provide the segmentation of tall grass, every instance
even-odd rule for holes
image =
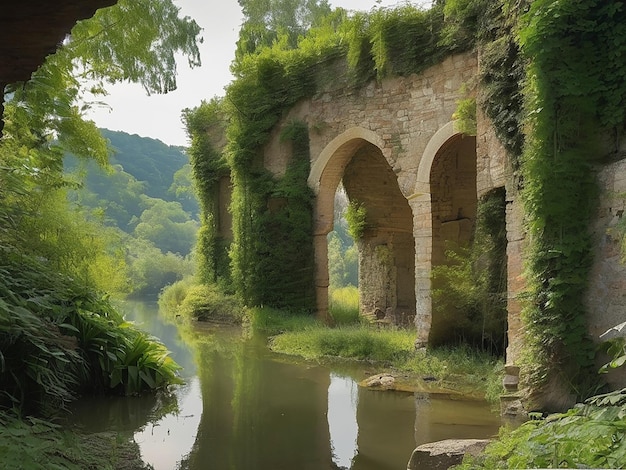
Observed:
[[[248,310],[246,320],[246,325],[251,331],[265,334],[271,336],[287,332],[305,331],[311,328],[317,328],[321,327],[321,323],[313,316],[309,314],[292,314],[283,310],[266,307],[256,307]]]
[[[330,314],[335,325],[346,325],[359,323],[360,319],[359,312],[359,292],[357,287],[349,285],[345,287],[335,288],[330,291],[329,308]]]

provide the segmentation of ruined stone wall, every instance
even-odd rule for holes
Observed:
[[[601,193],[597,213],[592,228],[594,243],[594,263],[591,273],[588,292],[586,297],[588,313],[588,332],[595,341],[599,341],[599,336],[612,327],[626,321],[626,268],[624,246],[626,207],[626,160],[621,160],[602,167],[599,172],[598,179]],[[626,371],[617,370],[608,375],[609,382],[617,388],[626,386]]]

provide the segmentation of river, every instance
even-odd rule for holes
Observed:
[[[125,306],[126,318],[162,340],[172,352],[172,357],[182,366],[185,385],[175,387],[171,396],[117,397],[82,399],[74,405],[72,421],[80,425],[88,432],[114,431],[133,435],[140,447],[143,459],[157,470],[200,469],[266,470],[299,469],[404,470],[412,451],[419,444],[449,438],[481,438],[495,436],[501,424],[498,414],[483,402],[417,393],[369,390],[358,386],[357,382],[375,371],[361,365],[345,364],[329,365],[303,361],[271,352],[266,346],[266,339],[244,337],[240,329],[205,325],[186,333],[160,317],[156,303],[127,302]]]

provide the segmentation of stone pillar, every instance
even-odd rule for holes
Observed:
[[[520,200],[507,184],[506,203],[507,251],[507,312],[508,332],[507,330],[508,343],[506,353],[506,363],[511,366],[517,364],[523,343],[521,317],[522,305],[518,295],[525,290],[526,285],[523,273],[524,268],[523,263],[524,234],[523,227],[523,208]]]
[[[415,281],[416,309],[415,322],[417,333],[415,344],[416,348],[427,347],[432,320],[431,279],[432,243],[432,228],[431,197],[428,185],[424,184],[424,192],[418,193],[409,200],[413,214],[413,228],[415,240]]]
[[[315,233],[314,238],[315,274],[316,304],[317,308],[317,318],[324,323],[328,323],[330,319],[328,293],[329,283],[328,260],[328,251],[327,234],[323,233]]]
[[[397,305],[397,283],[393,252],[393,248],[390,243],[385,243],[376,238],[372,239],[366,239],[359,242],[359,278],[360,306],[361,314],[369,314],[379,310],[386,313],[387,308],[395,309]]]

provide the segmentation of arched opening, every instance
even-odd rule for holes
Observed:
[[[377,314],[397,323],[411,323],[415,313],[415,245],[413,235],[413,218],[410,206],[399,188],[396,175],[382,153],[378,136],[364,129],[354,128],[341,135],[328,145],[313,167],[309,182],[317,191],[315,222],[315,241],[317,300],[319,316],[328,320],[328,293],[329,279],[327,234],[333,229],[334,201],[338,185],[342,183],[350,202],[358,204],[365,210],[365,229],[357,242],[359,249],[359,270],[360,314]]]
[[[475,230],[477,214],[476,175],[476,138],[455,133],[441,145],[434,156],[430,170],[430,184],[432,227],[431,281],[432,303],[432,318],[429,337],[429,344],[434,345],[468,341],[466,336],[475,325],[471,324],[477,314],[467,311],[468,300],[474,293],[472,282],[471,245]],[[467,282],[466,288],[461,287]]]
[[[415,312],[415,264],[414,259],[415,247],[412,226],[412,212],[407,200],[399,189],[395,173],[378,148],[367,142],[357,150],[347,166],[342,180],[350,202],[357,204],[365,210],[365,224],[362,236],[357,242],[359,247],[359,273],[360,307],[361,314],[373,314],[379,318],[383,317],[397,324],[409,324],[413,319]]]

